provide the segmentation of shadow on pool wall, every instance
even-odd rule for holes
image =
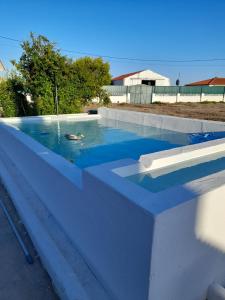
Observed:
[[[38,143],[22,132],[8,126],[0,125],[0,138],[5,142],[0,144],[0,175],[13,199],[22,219],[31,235],[46,268],[51,276],[62,299],[73,299],[83,292],[76,290],[73,274],[81,272],[77,277],[81,284],[81,289],[85,292],[79,299],[90,300],[151,300],[168,300],[168,296],[174,300],[205,300],[208,286],[214,281],[224,284],[225,272],[224,268],[225,258],[222,248],[218,241],[224,241],[225,231],[224,218],[219,220],[216,240],[211,239],[214,233],[212,218],[220,211],[220,217],[223,213],[225,177],[224,172],[212,180],[192,185],[176,186],[154,194],[112,172],[112,169],[137,163],[134,159],[125,159],[87,168],[82,171],[77,167]],[[56,246],[51,248],[46,246],[41,235],[36,233],[33,219],[24,208],[27,204],[33,212],[33,216],[41,219],[42,214],[49,216],[49,227],[51,218],[55,219],[74,249],[78,249],[106,293],[102,296],[93,298],[94,288],[89,275],[80,270],[79,265],[74,269],[70,266],[71,259]],[[41,213],[30,199],[28,190],[32,190],[45,208]],[[47,226],[45,230],[49,236],[49,240],[54,242],[58,237],[48,231]],[[218,202],[217,209],[211,214],[211,206],[215,201],[215,196]],[[63,263],[57,266],[58,259],[63,257]],[[18,198],[19,189],[23,198]],[[21,185],[21,177],[26,184]]]

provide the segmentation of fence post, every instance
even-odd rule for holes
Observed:
[[[153,94],[155,91],[155,86],[152,86],[151,89],[150,100],[150,104],[152,104],[153,100]]]
[[[128,86],[126,86],[126,103],[128,103]]]
[[[224,88],[223,99],[223,103],[225,100],[225,87]]]
[[[201,87],[200,98],[200,103],[202,100],[203,93],[202,92],[203,88]]]
[[[178,101],[178,99],[180,95],[180,87],[179,85],[176,93],[176,104]]]

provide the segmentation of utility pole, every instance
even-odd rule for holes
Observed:
[[[177,88],[176,95],[176,104],[178,101],[178,95],[180,92],[180,73],[179,71],[178,78],[176,81],[176,85],[178,89]]]
[[[57,117],[58,115],[58,89],[56,77],[56,73],[55,76],[55,110]]]
[[[58,88],[56,82],[55,84],[55,100],[56,114],[58,117]]]

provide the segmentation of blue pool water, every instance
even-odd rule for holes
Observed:
[[[177,165],[164,170],[160,170],[161,174],[156,172],[152,172],[141,173],[126,177],[127,179],[133,182],[154,193],[156,193],[174,186],[177,185],[181,185],[194,180],[225,170],[225,153],[220,153],[219,157],[213,156],[206,157],[204,161],[200,161],[196,160],[196,162],[188,162],[193,165],[185,165]]]
[[[193,135],[146,126],[106,119],[100,119],[89,121],[67,121],[35,122],[23,122],[16,125],[19,129],[27,134],[51,150],[61,155],[81,168],[87,167],[111,161],[127,158],[139,159],[140,155],[159,151],[190,144],[201,142],[205,139],[211,139],[219,137],[207,136],[202,139],[203,136]],[[80,141],[73,141],[65,139],[65,134],[76,134],[81,132],[85,137]],[[221,137],[225,136],[224,132]]]

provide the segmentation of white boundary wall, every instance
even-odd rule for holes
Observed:
[[[169,300],[205,300],[208,286],[214,281],[225,285],[225,213],[225,170],[180,186],[176,186],[158,193],[152,193],[114,173],[114,169],[132,165],[138,162],[133,160],[123,160],[88,168],[83,171],[38,143],[25,134],[4,123],[0,128],[0,154],[0,173],[3,181],[11,195],[15,204],[62,299],[97,300]],[[170,129],[174,128],[183,132],[211,131],[224,131],[224,124],[220,122],[212,122],[130,112],[101,108],[100,112],[103,117],[131,122]],[[34,120],[46,121],[45,117]],[[21,122],[28,120],[21,117]],[[60,117],[67,119],[67,115]],[[83,115],[84,121],[88,117]],[[216,144],[213,140],[210,145]]]
[[[225,95],[221,94],[218,95],[214,94],[197,94],[199,95],[191,94],[179,94],[175,95],[163,94],[157,94],[153,93],[152,96],[152,103],[156,102],[167,103],[178,103],[182,102],[186,103],[191,102],[195,103],[202,102],[224,102],[225,100]],[[130,103],[130,93],[119,96],[110,96],[110,99],[112,103]]]
[[[175,95],[161,94],[153,94],[152,97],[152,102],[170,103],[185,102],[183,103],[191,102],[195,103],[208,101],[219,102],[224,102],[225,100],[225,95],[223,94],[216,95],[216,94],[191,94],[179,94]]]

